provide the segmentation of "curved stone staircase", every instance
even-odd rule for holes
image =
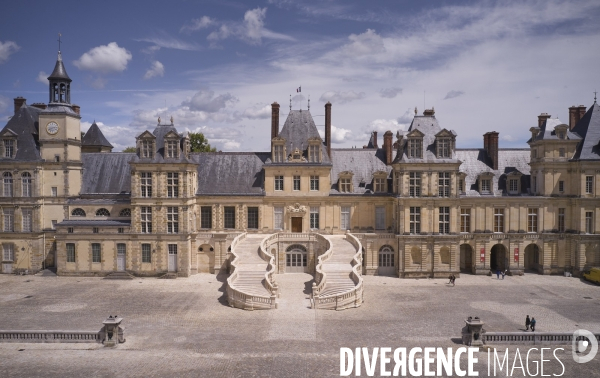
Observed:
[[[327,236],[332,244],[332,256],[322,263],[322,268],[327,277],[325,287],[320,291],[319,295],[323,297],[345,293],[355,288],[356,284],[351,278],[352,268],[351,263],[356,251],[353,245],[345,239],[345,235],[337,235],[333,236]]]

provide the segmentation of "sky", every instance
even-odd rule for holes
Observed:
[[[524,148],[539,114],[546,112],[568,124],[568,106],[577,105],[591,106],[600,83],[600,4],[597,0],[487,1],[320,0],[210,1],[171,0],[167,1],[18,1],[4,2],[0,14],[0,126],[4,125],[13,113],[13,97],[24,96],[29,104],[48,101],[47,79],[56,61],[60,32],[62,57],[71,80],[71,101],[81,107],[81,125],[84,132],[95,120],[116,151],[135,144],[135,135],[155,128],[158,116],[167,121],[172,115],[177,130],[203,132],[213,147],[225,151],[269,151],[271,103],[281,104],[280,127],[290,110],[309,108],[321,133],[324,127],[324,103],[332,102],[332,147],[361,147],[367,144],[371,131],[378,131],[381,146],[383,131],[407,129],[416,111],[433,107],[441,127],[457,131],[457,148],[481,148],[484,132],[499,131],[501,148]]]

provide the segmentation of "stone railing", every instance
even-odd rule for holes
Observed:
[[[313,298],[313,307],[314,305],[314,299],[321,291],[325,286],[327,279],[326,273],[323,269],[322,264],[329,259],[332,255],[333,250],[332,247],[332,243],[325,237],[319,234],[314,234],[317,241],[323,242],[327,246],[326,251],[317,258],[317,262],[315,270],[315,281],[312,288]]]
[[[323,272],[324,279],[317,287],[317,295],[314,291],[315,286],[313,286],[313,308],[341,310],[360,306],[363,302],[363,290],[362,267],[362,246],[358,238],[357,238],[348,231],[344,238],[353,245],[356,251],[351,263],[352,269],[350,276],[356,286],[346,292],[328,296],[321,296],[318,294],[320,291],[319,286],[326,281],[326,274]],[[331,252],[331,244],[328,252]]]
[[[482,335],[482,341],[487,345],[506,344],[513,345],[511,344],[541,345],[545,344],[554,345],[570,345],[573,341],[573,332],[484,332]],[[595,338],[600,342],[600,333],[594,333]],[[576,340],[584,340],[584,336],[578,336]]]
[[[36,330],[22,330],[12,331],[0,330],[0,342],[38,343],[89,343],[102,342],[104,338],[103,331],[58,331]]]
[[[235,247],[246,238],[247,233],[243,233],[236,236],[231,245],[230,250],[231,258],[230,269],[230,275],[227,279],[227,297],[229,305],[233,307],[249,310],[262,309],[267,309],[276,308],[276,296],[272,294],[269,296],[264,296],[249,294],[235,287],[235,283],[239,276],[238,268],[239,258],[235,251]]]
[[[263,284],[272,296],[279,297],[279,290],[274,278],[274,274],[276,266],[275,261],[275,257],[269,252],[270,248],[273,244],[278,243],[278,234],[274,234],[263,239],[260,244],[259,253],[263,259],[268,261],[267,270]]]

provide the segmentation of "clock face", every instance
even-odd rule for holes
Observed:
[[[49,122],[46,127],[46,129],[48,133],[53,135],[57,133],[59,129],[59,125],[55,122]]]

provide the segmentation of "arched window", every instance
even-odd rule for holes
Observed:
[[[25,197],[31,197],[32,195],[32,177],[30,173],[25,171],[22,175],[22,196]]]
[[[12,197],[13,195],[13,177],[11,173],[6,171],[3,175],[3,184],[4,182],[3,189],[3,193],[4,197]]]
[[[106,209],[105,208],[101,208],[96,211],[96,216],[106,216],[106,217],[110,216],[110,212]]]
[[[124,208],[126,209],[121,210],[119,214],[120,217],[131,217],[131,210],[128,208]]]
[[[84,210],[80,208],[75,208],[77,209],[73,209],[71,215],[74,216],[78,216],[85,217],[86,215],[85,211]]]

